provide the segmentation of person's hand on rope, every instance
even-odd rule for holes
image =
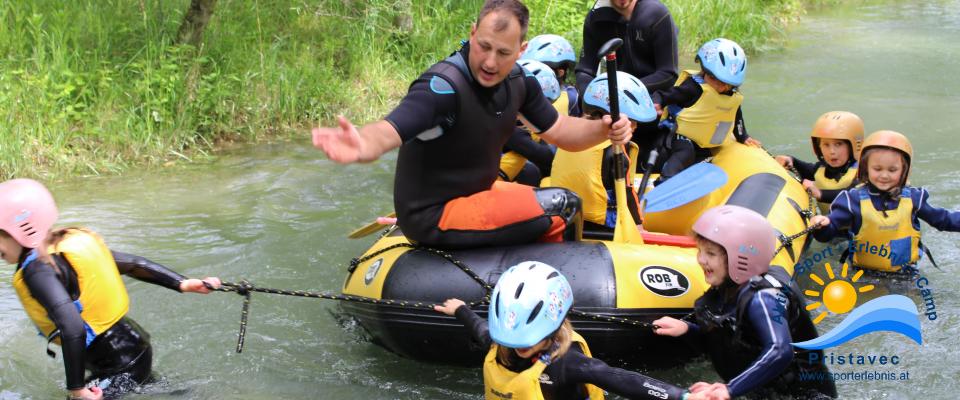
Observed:
[[[654,330],[655,334],[676,337],[686,334],[689,328],[686,322],[670,317],[662,317],[652,322],[656,327]]]
[[[221,287],[221,282],[219,278],[215,277],[207,277],[202,280],[194,278],[185,279],[180,284],[180,291],[183,293],[191,292],[196,293],[207,294]]]
[[[814,182],[810,180],[805,179],[801,182],[806,191],[810,193],[816,199],[820,200],[822,194],[819,188],[816,187]]]
[[[458,308],[465,305],[465,304],[461,299],[452,298],[447,300],[441,305],[435,305],[434,308],[435,311],[440,312],[449,316],[453,316]]]
[[[830,224],[830,220],[827,216],[821,215],[815,215],[810,220],[811,225],[819,229],[826,226]]]
[[[610,115],[604,115],[602,120],[605,126],[609,126],[608,137],[611,142],[615,145],[624,145],[629,142],[632,136],[633,129],[630,121],[626,114],[621,113],[619,119],[614,123]]]
[[[711,384],[704,382],[697,382],[689,388],[691,393],[703,396],[702,398],[713,400],[728,400],[731,398],[726,384],[720,383],[715,383]]]
[[[793,159],[791,156],[783,155],[779,155],[775,156],[776,161],[782,166],[787,169],[789,169],[793,168]]]

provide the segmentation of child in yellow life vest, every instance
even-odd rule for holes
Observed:
[[[862,184],[854,188],[841,192],[833,202],[828,216],[814,216],[810,223],[821,228],[813,234],[818,241],[825,242],[838,235],[842,229],[847,228],[850,241],[849,252],[852,256],[852,265],[866,269],[886,272],[917,273],[916,265],[924,248],[922,244],[919,220],[923,220],[938,230],[956,232],[960,231],[960,211],[951,212],[928,204],[929,194],[926,189],[908,186],[908,181],[913,155],[912,147],[908,139],[898,132],[883,130],[871,134],[865,140],[858,170],[858,178]]]
[[[550,176],[551,172],[551,165],[557,148],[542,141],[538,135],[529,132],[527,128],[518,120],[518,125],[504,146],[499,168],[499,180],[519,183],[531,186],[538,186],[542,178]],[[561,114],[566,114],[566,107],[560,107],[557,101],[561,93],[560,85],[552,69],[539,61],[527,59],[518,62],[529,75],[533,75],[538,81],[545,96]]]
[[[675,118],[678,136],[663,163],[660,181],[668,179],[689,166],[710,156],[710,150],[728,143],[732,136],[738,142],[759,147],[761,143],[747,134],[743,121],[741,106],[744,97],[738,90],[745,78],[747,59],[743,50],[736,42],[720,38],[706,42],[698,51],[696,59],[701,65],[701,71],[687,70],[681,72],[675,86],[651,95],[659,114],[666,109],[670,118]]]
[[[499,279],[492,293],[488,321],[483,320],[459,299],[449,299],[441,306],[434,306],[437,311],[455,317],[470,330],[474,338],[489,349],[484,362],[483,372],[486,400],[514,399],[519,400],[603,399],[603,390],[633,399],[695,399],[704,397],[690,395],[681,388],[649,378],[641,374],[612,367],[599,360],[591,358],[589,349],[582,337],[573,330],[566,316],[573,303],[572,289],[564,276],[551,266],[535,261],[526,261],[509,268]]]
[[[61,345],[69,399],[97,399],[116,396],[148,380],[151,372],[152,352],[148,333],[126,315],[129,305],[129,299],[120,275],[125,274],[140,280],[181,292],[209,293],[208,287],[217,288],[221,284],[218,278],[189,279],[145,258],[109,250],[97,234],[82,228],[51,229],[58,216],[58,210],[50,193],[41,183],[27,179],[15,179],[0,183],[0,255],[5,262],[17,265],[12,284],[26,312],[43,336]],[[85,369],[92,374],[85,383]]]
[[[550,185],[572,190],[581,198],[585,229],[601,229],[612,228],[616,225],[617,215],[617,206],[615,200],[613,172],[613,149],[609,142],[604,142],[584,151],[578,152],[558,151],[554,159]],[[635,130],[637,124],[655,121],[656,111],[645,87],[640,80],[625,72],[618,71],[617,75],[619,108],[621,113],[626,114]],[[583,101],[584,113],[587,118],[599,118],[609,113],[609,91],[606,72],[592,80],[585,90]],[[628,206],[636,223],[641,222],[632,188],[628,192]],[[627,150],[634,164],[637,156],[636,149],[632,148]],[[627,168],[627,183],[632,182],[633,168]]]
[[[811,133],[811,140],[814,152],[818,159],[816,163],[809,163],[787,155],[776,156],[777,161],[786,168],[795,168],[801,179],[804,186],[819,202],[821,213],[827,214],[831,203],[841,191],[854,187],[857,182],[857,162],[860,156],[864,132],[863,121],[855,114],[844,111],[831,111],[820,116],[816,122]]]
[[[555,101],[555,105],[559,111],[568,115],[577,117],[581,115],[578,93],[574,86],[566,83],[573,74],[571,73],[576,64],[576,55],[572,46],[566,39],[560,36],[551,34],[537,35],[529,41],[526,51],[521,55],[520,60],[536,60],[546,65],[552,69],[560,85],[560,95]]]

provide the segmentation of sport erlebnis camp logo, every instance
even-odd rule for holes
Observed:
[[[830,281],[826,281],[814,272],[810,272],[810,278],[822,287],[821,291],[805,290],[804,294],[819,300],[805,307],[809,311],[817,310],[822,304],[827,310],[814,317],[814,323],[818,324],[826,318],[828,313],[838,315],[849,313],[836,327],[815,339],[791,344],[804,349],[818,350],[836,346],[847,342],[855,338],[872,332],[885,331],[899,333],[913,340],[918,344],[922,344],[919,314],[916,304],[910,298],[900,295],[888,295],[876,298],[856,308],[858,293],[864,293],[874,289],[873,285],[854,286],[863,274],[862,270],[857,272],[847,281],[848,264],[844,263],[839,277],[835,276],[830,263],[825,263],[825,271]]]

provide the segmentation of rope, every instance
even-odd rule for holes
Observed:
[[[207,289],[223,292],[234,292],[244,297],[241,316],[237,347],[237,353],[241,353],[244,345],[249,313],[249,306],[253,292],[290,296],[344,301],[432,311],[435,303],[418,300],[375,299],[366,297],[333,293],[298,290],[288,290],[258,287],[245,280],[236,283],[232,282],[221,282],[221,287],[216,289],[204,282]],[[486,293],[483,299],[465,304],[470,308],[489,303],[493,287],[462,262],[449,253],[442,250],[416,246],[409,243],[399,243],[384,248],[362,257],[351,259],[349,271],[353,272],[359,265],[383,253],[397,248],[406,247],[430,253],[443,258],[455,265],[480,285]],[[571,309],[569,314],[600,321],[617,323],[657,330],[659,327],[649,322],[640,321],[629,319],[585,312]],[[683,318],[691,317],[692,313]]]

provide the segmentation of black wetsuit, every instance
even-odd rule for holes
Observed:
[[[551,172],[553,159],[556,151],[555,147],[547,143],[534,141],[530,134],[527,130],[518,127],[514,131],[503,148],[504,152],[513,151],[524,157],[530,162],[524,169],[526,172],[531,162],[535,173],[527,179],[523,179],[519,178],[525,174],[522,171],[513,181],[533,186],[538,186],[541,178],[549,176]]]
[[[609,366],[601,360],[585,356],[576,345],[572,345],[567,353],[547,366],[543,373],[550,379],[541,379],[541,390],[546,400],[559,400],[564,399],[581,400],[587,397],[584,385],[591,384],[610,392],[633,399],[681,399],[686,391],[673,385],[650,378],[635,372]],[[456,310],[455,317],[469,329],[473,337],[485,348],[493,344],[488,329],[488,322],[481,318],[466,306],[461,306]],[[523,359],[512,352],[510,371],[520,372],[532,366],[534,362],[530,359]]]
[[[827,368],[821,363],[809,363],[809,352],[819,353],[818,360],[822,360],[822,351],[795,349],[790,344],[816,338],[818,334],[800,295],[799,288],[782,268],[773,266],[767,275],[776,280],[780,286],[775,288],[764,276],[739,286],[730,281],[718,288],[710,288],[695,304],[696,323],[689,323],[690,329],[684,337],[703,349],[711,359],[719,375],[726,381],[731,397],[746,395],[756,398],[768,398],[775,393],[799,395],[803,398],[821,396],[836,397],[836,390],[832,380],[802,381],[800,374],[828,373]]]
[[[679,135],[673,142],[669,154],[661,154],[662,164],[662,173],[660,181],[670,178],[689,166],[710,156],[710,151],[702,148],[692,141]],[[669,106],[684,108],[690,107],[697,103],[703,93],[702,87],[693,77],[689,77],[678,85],[653,94],[651,98],[655,104],[660,104],[666,113]],[[743,143],[750,137],[746,130],[741,107],[739,107],[734,122],[733,134],[736,141]],[[720,95],[732,96],[734,88]]]
[[[111,380],[104,393],[111,396],[130,387],[130,383],[139,384],[149,380],[152,362],[152,351],[149,341],[149,335],[132,319],[125,317],[100,334],[87,346],[85,342],[87,334],[84,322],[74,303],[80,296],[77,275],[63,256],[51,255],[56,263],[57,272],[53,267],[39,259],[32,260],[23,273],[23,279],[32,296],[47,310],[50,320],[54,322],[59,332],[68,390],[82,389],[89,380]],[[180,282],[186,278],[161,265],[139,256],[112,251],[119,273],[147,282],[179,291]],[[16,267],[20,269],[31,250],[25,248]],[[85,369],[91,372],[90,378],[85,381]]]
[[[657,0],[638,0],[629,21],[611,7],[602,7],[591,10],[586,16],[583,27],[583,47],[576,69],[576,88],[582,95],[586,87],[597,74],[597,70],[600,59],[597,54],[601,46],[607,41],[615,37],[623,39],[624,43],[617,52],[618,69],[626,72],[641,80],[650,93],[668,88],[674,84],[678,76],[678,48],[677,35],[678,31],[666,6]]]
[[[850,165],[856,161],[850,161],[847,165],[837,168],[831,166],[822,161],[818,161],[814,163],[809,163],[792,156],[791,157],[794,167],[799,174],[801,179],[815,181],[815,176],[816,172],[821,166],[825,167],[824,176],[832,180],[838,181],[847,173]],[[832,203],[837,196],[843,191],[857,185],[859,181],[855,178],[848,188],[840,189],[820,189],[821,196],[819,200],[822,203]]]
[[[394,203],[399,225],[407,237],[422,244],[449,248],[531,242],[550,229],[552,223],[549,216],[513,223],[507,226],[476,229],[468,228],[443,230],[438,228],[446,204],[451,200],[490,190],[498,175],[498,166],[503,147],[514,131],[516,118],[522,115],[534,131],[541,132],[552,127],[560,116],[543,94],[538,81],[517,66],[504,81],[492,88],[481,87],[473,78],[468,66],[469,44],[465,44],[463,48],[447,59],[433,66],[413,83],[404,99],[384,120],[392,124],[402,139],[395,176]],[[489,207],[510,207],[510,204],[490,204]]]

